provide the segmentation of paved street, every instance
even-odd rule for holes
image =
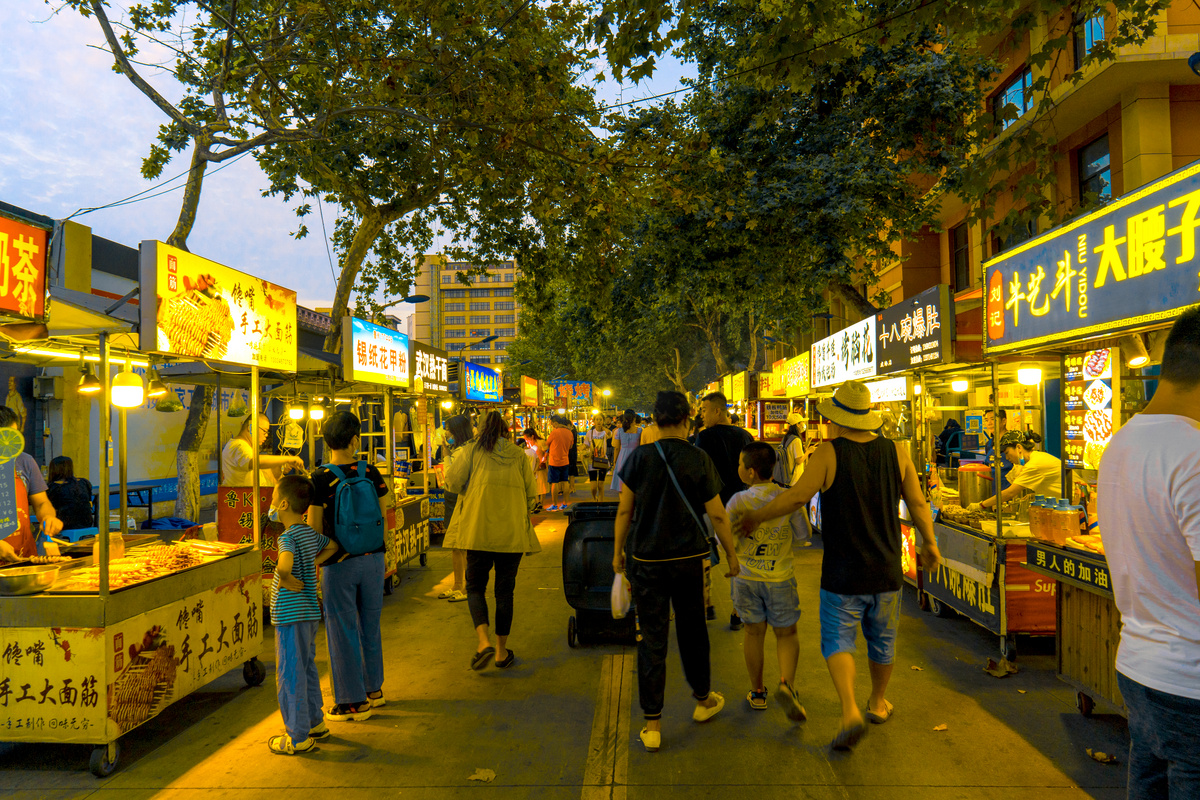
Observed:
[[[797,557],[804,615],[800,623],[801,655],[797,683],[810,720],[796,727],[772,704],[765,713],[748,709],[740,633],[729,631],[727,581],[717,579],[718,621],[710,623],[714,685],[729,700],[726,710],[705,726],[691,723],[691,701],[674,652],[670,659],[662,751],[648,755],[637,740],[641,717],[636,701],[635,649],[613,645],[568,649],[561,570],[562,515],[550,515],[537,526],[545,550],[523,562],[518,579],[516,617],[510,644],[519,659],[513,670],[473,673],[467,667],[474,643],[467,607],[434,599],[449,582],[450,554],[435,548],[426,567],[405,567],[397,593],[385,600],[386,705],[368,722],[329,723],[335,734],[313,754],[291,758],[271,755],[263,743],[281,728],[272,673],[262,688],[245,688],[239,668],[125,737],[119,770],[103,781],[87,773],[87,746],[0,745],[0,797],[34,800],[172,798],[259,796],[366,798],[617,798],[665,800],[688,797],[834,798],[950,800],[960,798],[1124,798],[1124,767],[1094,763],[1084,752],[1088,747],[1124,755],[1127,745],[1124,719],[1099,714],[1086,720],[1074,709],[1074,691],[1056,679],[1051,641],[1022,642],[1021,673],[999,681],[983,673],[982,665],[997,650],[994,638],[964,619],[939,619],[918,611],[913,591],[906,592],[895,676],[888,696],[897,709],[894,720],[872,729],[852,754],[832,753],[827,745],[837,724],[837,702],[819,651],[816,603],[821,552],[819,542]],[[478,769],[494,770],[495,781],[487,785],[467,780]],[[865,654],[860,646],[860,699],[866,703]],[[768,636],[767,680],[776,681],[773,647]],[[322,635],[317,653],[323,681],[329,681]]]

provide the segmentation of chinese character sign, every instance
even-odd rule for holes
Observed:
[[[1100,333],[1108,335],[1153,322],[1172,319],[1189,306],[1200,303],[1200,261],[1196,255],[1197,230],[1200,226],[1200,163],[1195,163],[1117,200],[1102,209],[1068,223],[1000,255],[987,264],[986,325],[986,349],[999,353],[1030,345],[1052,343]]]
[[[916,367],[942,363],[950,358],[952,332],[955,318],[948,286],[943,284],[931,288],[880,312],[876,317],[876,337],[878,344],[878,374],[886,374],[903,371]]]
[[[422,391],[427,394],[445,394],[449,393],[448,354],[444,351],[414,339],[409,342],[410,348],[410,384],[415,390],[419,380]]]
[[[866,378],[876,375],[876,318],[871,316],[815,344],[811,349],[812,383],[813,388],[842,384],[845,380]]]
[[[502,398],[502,388],[499,374],[493,370],[470,362],[463,362],[461,365],[463,378],[462,383],[464,387],[463,394],[464,399],[470,401],[500,403]]]
[[[1117,347],[1068,356],[1065,361],[1063,416],[1063,459],[1067,467],[1074,469],[1098,469],[1100,459],[1115,430],[1120,424],[1120,414],[1114,408],[1114,397],[1119,404],[1121,395],[1119,361],[1121,352]]]
[[[250,366],[294,372],[297,366],[297,293],[152,239],[142,242],[139,265],[140,279],[141,347],[144,351],[215,360]]]
[[[569,381],[553,381],[549,383],[554,387],[556,401],[563,407],[579,406],[592,404],[592,384],[589,382]]]
[[[403,388],[410,387],[409,358],[409,339],[407,335],[398,331],[355,318],[345,317],[343,321],[343,371],[345,379]]]
[[[0,216],[0,314],[24,318],[41,320],[45,318],[45,308],[48,238],[46,230]]]
[[[730,402],[739,402],[747,399],[747,373],[743,371],[733,374],[731,380],[731,392],[728,398]]]
[[[534,407],[538,406],[538,394],[539,384],[537,380],[528,376],[521,376],[521,405],[525,407]]]
[[[806,352],[785,361],[782,368],[781,391],[782,395],[790,398],[803,397],[810,393],[811,389],[810,374],[810,353]]]

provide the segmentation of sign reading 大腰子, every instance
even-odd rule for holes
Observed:
[[[1196,162],[1118,199],[1099,210],[1054,229],[995,258],[986,265],[986,349],[990,352],[1002,352],[1102,334],[1108,335],[1174,318],[1186,308],[1200,302],[1200,261],[1196,255],[1196,239],[1200,221],[1200,162]]]

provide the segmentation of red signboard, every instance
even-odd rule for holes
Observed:
[[[48,231],[0,216],[0,314],[36,320],[44,319],[45,313],[48,237]]]

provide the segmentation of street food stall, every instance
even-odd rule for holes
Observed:
[[[262,648],[261,561],[257,531],[249,543],[233,544],[192,540],[171,543],[109,527],[109,492],[99,493],[98,537],[54,554],[52,541],[38,558],[54,562],[41,566],[0,570],[0,646],[0,739],[6,741],[92,744],[91,772],[101,777],[111,774],[119,761],[119,738],[213,679],[240,665],[247,684],[260,685],[267,672],[257,657]],[[130,368],[138,350],[186,359],[204,358],[249,363],[256,384],[258,363],[294,363],[294,343],[289,349],[284,334],[294,336],[295,294],[269,284],[243,284],[274,306],[267,315],[233,296],[236,285],[227,268],[159,242],[145,241],[140,254],[140,320],[125,300],[99,311],[92,296],[52,286],[50,297],[60,297],[46,315],[46,332],[33,347],[14,347],[16,354],[98,364],[100,439],[100,487],[109,485],[113,407],[117,407],[118,429],[115,453],[119,473],[122,528],[127,517],[127,413],[143,405],[146,385]],[[235,325],[235,307],[257,325],[278,322],[278,337],[252,339]],[[22,447],[1,449],[11,462]],[[112,378],[112,367],[123,362],[125,367]]]
[[[1121,626],[1096,511],[1098,465],[1112,434],[1139,412],[1152,396],[1168,328],[1179,314],[1200,302],[1197,280],[1196,233],[1200,225],[1200,162],[1192,163],[1006,253],[988,264],[986,345],[989,355],[1020,354],[1022,358],[1057,356],[1060,360],[1064,499],[1058,508],[1039,504],[1030,511],[1033,532],[1027,567],[1056,584],[1058,677],[1076,689],[1078,710],[1087,716],[1098,704],[1125,714],[1125,707],[1116,682],[1115,661]]]

